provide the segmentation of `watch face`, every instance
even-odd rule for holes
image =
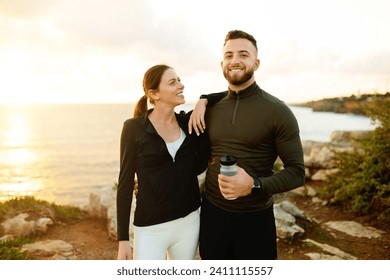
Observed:
[[[254,184],[253,188],[260,188],[260,183],[258,179],[256,178],[254,178]]]

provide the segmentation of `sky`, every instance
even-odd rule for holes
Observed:
[[[186,101],[193,102],[202,94],[227,90],[227,84],[220,67],[223,43],[226,33],[234,29],[241,29],[253,35],[257,40],[261,65],[255,73],[257,83],[269,93],[288,103],[296,103],[326,98],[378,92],[383,93],[390,91],[390,38],[388,30],[390,26],[390,1],[384,0],[271,0],[188,0],[0,0],[0,104],[11,103],[133,103],[143,95],[142,80],[144,72],[154,64],[165,63],[174,68],[184,84]]]

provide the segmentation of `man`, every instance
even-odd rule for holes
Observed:
[[[207,101],[221,93],[201,96],[191,117],[190,123],[197,134],[207,127],[211,142],[212,156],[206,175],[201,214],[200,244],[199,246],[201,259],[277,259],[276,232],[272,195],[290,190],[303,185],[305,176],[302,147],[296,118],[286,104],[263,90],[256,84],[254,73],[260,65],[256,40],[252,35],[242,31],[235,30],[228,33],[225,40],[221,65],[224,76],[228,82],[228,89],[224,98],[213,106],[207,108],[204,123],[203,118]],[[227,154],[235,156],[239,167],[236,176],[225,176],[220,174],[219,158]],[[273,164],[279,155],[285,167],[279,172],[273,173]]]

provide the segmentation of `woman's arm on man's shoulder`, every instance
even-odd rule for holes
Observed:
[[[217,103],[227,95],[227,91],[224,92],[214,93],[206,95],[201,95],[200,98],[196,104],[194,109],[191,114],[188,124],[188,128],[190,135],[192,132],[192,128],[199,137],[200,133],[203,133],[206,128],[205,118],[206,108],[214,105]]]

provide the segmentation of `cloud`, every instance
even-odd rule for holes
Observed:
[[[0,15],[6,17],[11,17],[23,19],[30,19],[44,14],[48,12],[58,4],[59,4],[60,0],[41,0],[37,1],[31,0],[2,0],[0,3]]]
[[[388,79],[390,79],[390,50],[382,49],[377,50],[372,50],[368,52],[360,53],[351,57],[346,57],[341,66],[341,69],[344,73],[353,74],[383,75],[388,76]]]
[[[9,44],[17,48],[29,47],[28,52],[36,52],[37,54],[71,56],[77,59],[86,54],[95,52],[101,55],[118,56],[131,54],[140,58],[146,65],[150,65],[164,62],[184,69],[184,74],[189,75],[209,69],[219,63],[208,49],[208,42],[203,37],[199,30],[190,26],[194,24],[182,13],[173,14],[173,16],[167,17],[156,15],[149,2],[140,0],[92,1],[83,1],[70,0],[66,1],[56,1],[54,5],[44,1],[38,1],[41,5],[32,5],[35,1],[26,1],[31,4],[25,6],[21,5],[22,1],[17,1],[11,6],[12,1],[7,1],[7,13],[18,17],[18,19],[10,17],[1,24],[6,35],[0,43]]]

